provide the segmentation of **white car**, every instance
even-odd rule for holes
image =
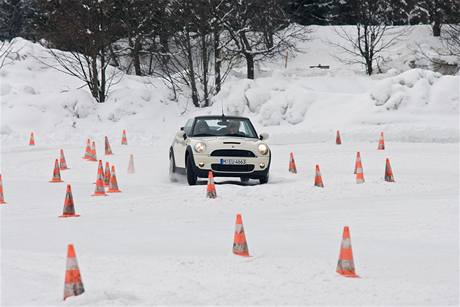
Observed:
[[[271,158],[271,150],[265,142],[269,135],[263,133],[258,136],[249,118],[220,115],[218,116],[199,116],[188,120],[186,125],[177,132],[170,148],[169,156],[170,162],[170,177],[173,181],[176,173],[185,174],[189,185],[195,185],[198,178],[208,178],[208,172],[212,170],[214,177],[239,177],[243,183],[251,179],[258,179],[261,184],[268,183]]]

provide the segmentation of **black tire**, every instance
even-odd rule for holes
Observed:
[[[192,186],[192,185],[196,185],[197,181],[197,174],[195,174],[194,169],[193,161],[190,155],[188,155],[186,161],[186,175],[188,184]]]
[[[171,182],[177,182],[176,172],[176,168],[174,156],[173,152],[171,150],[169,157],[169,178]]]
[[[246,183],[249,182],[250,178],[246,177],[240,177],[240,179],[242,183]]]
[[[260,184],[264,184],[268,183],[269,178],[269,174],[267,173],[268,174],[264,176],[259,178],[259,180]]]

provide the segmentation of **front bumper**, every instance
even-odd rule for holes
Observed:
[[[193,156],[193,160],[194,170],[198,177],[208,177],[208,172],[212,170],[214,177],[244,177],[256,179],[266,176],[269,171],[271,159],[271,153],[269,153],[265,156],[253,157],[234,157],[212,156],[205,154],[195,154]],[[247,161],[245,165],[221,165],[221,159],[243,159]]]

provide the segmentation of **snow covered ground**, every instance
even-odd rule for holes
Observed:
[[[335,146],[332,135],[329,143],[273,146],[272,178],[268,185],[236,185],[225,179],[217,179],[217,200],[205,199],[205,185],[190,187],[183,182],[173,184],[168,181],[166,161],[167,149],[154,146],[130,145],[126,148],[111,141],[115,155],[105,159],[117,165],[119,186],[123,193],[106,197],[92,197],[97,164],[81,160],[83,146],[64,146],[70,170],[61,172],[64,181],[71,184],[78,218],[60,219],[65,193],[65,183],[49,183],[57,148],[40,144],[36,147],[18,146],[3,150],[3,174],[7,205],[2,208],[2,305],[61,305],[67,244],[74,242],[86,293],[65,302],[71,305],[151,305],[158,304],[191,305],[214,304],[237,305],[281,304],[298,305],[402,304],[425,305],[457,305],[459,293],[458,230],[458,144],[387,143],[386,151],[376,151],[376,143],[350,143],[345,138],[343,146]],[[335,273],[342,229],[346,225],[350,226],[355,263],[360,279],[347,279]],[[237,212],[242,213],[251,258],[241,258],[231,253],[235,219]],[[354,180],[353,169],[356,150],[361,150],[366,184],[357,185]],[[390,158],[395,175],[396,183],[383,182],[385,156]],[[325,189],[313,187],[314,166],[320,163]],[[288,155],[291,150],[295,153],[299,173],[294,175],[287,172]],[[137,173],[127,174],[128,153],[134,153]]]
[[[86,292],[81,296],[68,299],[65,304],[94,306],[174,304],[267,305],[272,304],[307,305],[459,305],[459,76],[445,76],[426,70],[409,68],[410,61],[424,64],[417,47],[433,50],[441,45],[429,35],[430,27],[415,27],[408,38],[395,46],[388,54],[386,72],[369,78],[361,73],[358,67],[348,67],[338,61],[326,39],[335,39],[330,27],[316,27],[313,39],[301,46],[305,53],[291,57],[286,70],[281,59],[259,66],[254,81],[241,79],[242,70],[237,68],[214,101],[214,107],[196,111],[186,99],[170,102],[168,91],[159,80],[127,76],[115,86],[106,104],[95,104],[81,82],[48,67],[37,60],[46,57],[46,51],[38,45],[23,41],[18,60],[0,71],[0,103],[1,171],[7,205],[1,206],[1,305],[55,306],[62,304],[67,243],[74,243]],[[217,200],[206,200],[204,183],[190,188],[184,181],[170,183],[167,176],[168,148],[176,130],[195,114],[221,113],[222,105],[226,113],[250,116],[259,132],[269,132],[273,157],[270,183],[242,185],[237,181],[217,178]],[[100,198],[92,197],[97,165],[81,159],[88,136],[96,141],[100,158],[116,165],[121,194]],[[360,279],[346,279],[335,273],[342,231],[344,225],[350,226],[355,262]],[[235,216],[238,212],[242,213],[251,258],[240,258],[231,253]],[[60,148],[64,149],[70,169],[61,173],[65,183],[49,184],[54,161]],[[66,183],[71,183],[78,218],[61,220]],[[366,184],[356,185],[353,173],[355,154],[359,150],[362,156]],[[383,179],[386,156],[390,159],[397,182],[388,184]],[[313,188],[314,164],[320,164],[325,189]],[[106,157],[102,155],[104,135],[109,136],[115,156]],[[290,151],[295,155],[299,173],[293,176],[287,170]],[[127,174],[128,158],[131,153],[135,156],[136,174]],[[380,131],[385,133],[386,151],[376,151]],[[129,146],[119,146],[122,128],[127,130]],[[342,132],[343,146],[334,145],[336,129]],[[27,146],[30,131],[35,131],[37,146]],[[316,64],[331,65],[331,70],[309,69]]]

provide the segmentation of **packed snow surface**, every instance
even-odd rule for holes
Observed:
[[[1,150],[0,166],[6,205],[0,205],[1,225],[1,305],[62,306],[67,243],[74,243],[86,293],[68,299],[64,304],[89,306],[138,305],[452,305],[459,305],[459,76],[443,75],[413,66],[429,68],[418,48],[433,52],[442,44],[430,36],[430,27],[414,27],[405,40],[398,42],[385,56],[384,73],[369,77],[362,73],[362,67],[343,65],[329,42],[336,34],[331,27],[315,27],[311,40],[299,45],[304,52],[289,56],[287,69],[282,58],[257,66],[255,81],[243,79],[244,66],[235,68],[210,108],[195,109],[185,96],[173,101],[161,80],[146,77],[126,76],[113,87],[107,102],[97,105],[81,81],[48,67],[52,60],[41,45],[17,39],[18,55],[16,61],[0,70]],[[200,114],[220,114],[223,108],[225,114],[250,116],[259,133],[267,131],[273,156],[269,184],[261,185],[254,181],[241,185],[239,178],[217,179],[217,200],[206,199],[205,182],[190,188],[182,177],[176,184],[168,180],[168,150],[174,135],[189,117]],[[96,141],[98,157],[115,165],[121,193],[104,197],[92,197],[98,163],[82,160],[87,137]],[[358,279],[344,278],[335,272],[344,225],[349,227]],[[241,212],[251,257],[243,258],[232,254],[235,215]],[[66,183],[71,184],[78,218],[61,219]],[[60,172],[65,183],[50,183],[54,162],[62,147],[70,169]],[[366,183],[356,185],[353,170],[357,150],[361,152]],[[383,180],[386,157],[390,159],[396,182],[388,183]],[[325,188],[313,188],[315,164],[320,165]],[[294,153],[299,174],[287,172],[290,151]],[[103,137],[108,135],[114,156],[103,156]],[[134,154],[136,174],[127,174],[129,154]],[[377,143],[380,132],[384,132],[386,149],[378,152]],[[127,130],[128,146],[119,145],[123,128]],[[334,145],[336,129],[341,131],[343,145]],[[26,145],[33,130],[37,146]],[[329,71],[310,67],[317,64],[330,65]]]

